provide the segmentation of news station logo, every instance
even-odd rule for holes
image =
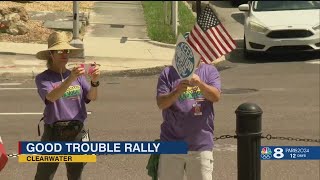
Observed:
[[[272,157],[272,150],[268,147],[263,147],[261,151],[261,158],[265,160],[267,159],[271,159]]]
[[[282,147],[272,146],[268,146],[270,147],[261,147],[261,153],[260,155],[262,160],[277,160],[284,159],[285,155],[284,148]]]

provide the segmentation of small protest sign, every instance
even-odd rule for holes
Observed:
[[[177,41],[176,46],[175,54],[172,63],[173,67],[175,68],[181,79],[191,79],[194,72],[200,60],[201,56],[195,51],[191,47],[187,42],[184,37],[180,34]]]

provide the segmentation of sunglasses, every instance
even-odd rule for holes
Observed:
[[[53,51],[56,52],[58,54],[64,54],[62,53],[69,54],[70,52],[70,50],[57,50]]]

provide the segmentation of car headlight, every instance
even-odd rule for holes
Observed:
[[[263,33],[267,32],[268,30],[268,28],[267,28],[262,25],[255,22],[251,22],[253,21],[249,22],[249,29],[252,31]]]
[[[319,24],[312,27],[315,31],[319,30],[320,28],[320,22]]]

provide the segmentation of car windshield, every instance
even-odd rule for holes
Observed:
[[[299,10],[316,9],[320,9],[320,1],[257,1],[254,3],[253,10],[256,11],[272,11],[291,10]]]

